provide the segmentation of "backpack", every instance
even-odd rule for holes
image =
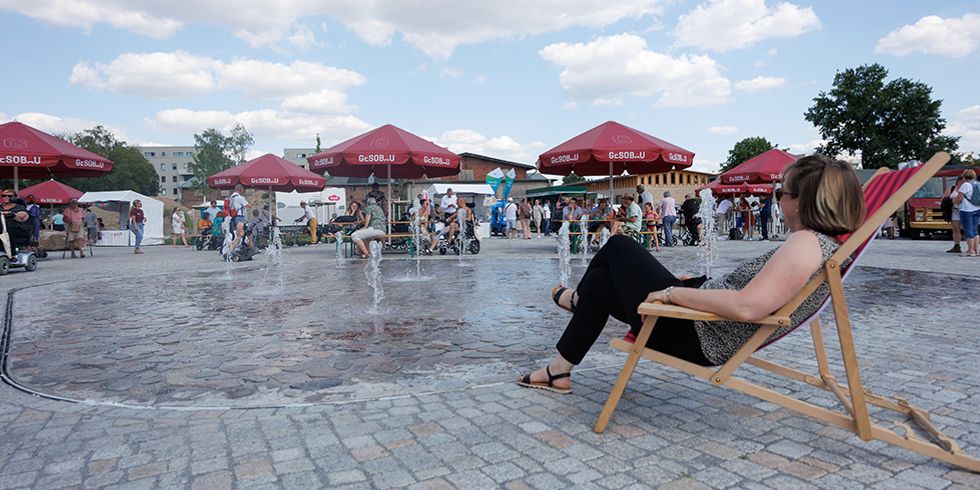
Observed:
[[[731,228],[729,232],[729,240],[742,240],[743,238],[743,234],[741,230],[737,228]]]
[[[951,222],[952,218],[953,205],[952,200],[948,195],[941,200],[940,207],[942,220],[947,222]]]
[[[225,199],[223,205],[223,209],[225,213],[228,218],[234,218],[237,216],[237,212],[232,206],[230,197]]]
[[[975,206],[980,206],[980,183],[973,181],[972,184],[972,192],[970,197],[969,202]]]

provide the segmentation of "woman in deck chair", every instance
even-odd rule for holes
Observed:
[[[836,236],[852,232],[863,222],[865,213],[862,189],[852,168],[845,162],[816,155],[801,159],[785,170],[782,191],[777,193],[786,223],[792,232],[782,246],[740,264],[731,273],[705,281],[684,276],[675,277],[643,247],[627,237],[615,236],[596,254],[575,290],[558,287],[552,291],[553,301],[574,314],[557,344],[558,355],[545,367],[521,377],[518,382],[522,386],[564,393],[571,392],[570,372],[583,358],[598,338],[610,315],[629,325],[634,337],[643,324],[636,308],[643,302],[658,301],[715,313],[738,321],[704,322],[660,317],[646,347],[704,366],[724,364],[760,327],[755,322],[774,312],[799,292],[840,246]],[[778,329],[767,341],[773,340],[793,329],[816,311],[830,292],[824,283],[791,316],[792,324]]]

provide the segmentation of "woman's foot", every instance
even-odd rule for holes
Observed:
[[[558,286],[552,289],[552,297],[555,304],[561,308],[570,312],[574,312],[575,306],[577,303],[578,298],[577,293],[574,289]]]
[[[572,392],[570,380],[571,372],[557,373],[552,373],[549,366],[546,367],[524,375],[518,381],[518,385],[529,388],[540,389],[562,394],[569,394]]]

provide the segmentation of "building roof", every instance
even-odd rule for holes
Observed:
[[[459,153],[459,157],[479,159],[496,163],[529,169],[536,169],[536,165],[505,160],[469,152]]]
[[[543,187],[534,189],[528,189],[525,193],[526,196],[531,197],[537,197],[564,194],[588,194],[588,185],[583,185],[585,182],[580,183],[556,186]]]

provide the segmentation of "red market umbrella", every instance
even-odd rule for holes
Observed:
[[[320,173],[326,172],[333,176],[358,177],[367,177],[371,175],[402,179],[418,179],[424,177],[432,178],[456,175],[460,172],[460,157],[449,150],[390,124],[388,124],[345,141],[323,151],[307,159],[312,171]]]
[[[39,204],[62,205],[66,205],[73,199],[79,199],[84,193],[72,187],[54,180],[50,180],[45,182],[28,187],[21,190],[18,195],[23,198],[29,195],[35,196],[35,202]]]
[[[285,192],[290,192],[294,190],[301,192],[309,192],[322,190],[327,182],[322,176],[309,171],[289,161],[272,154],[266,154],[208,177],[207,182],[208,186],[217,189],[233,189],[237,184],[241,184],[245,187],[266,189]]]
[[[608,175],[610,179],[610,195],[613,187],[612,177],[626,171],[632,174],[655,173],[690,167],[693,163],[694,153],[645,133],[612,121],[608,121],[567,141],[556,147],[540,155],[537,164],[539,172],[547,174],[566,175],[573,173],[580,176]]]
[[[22,178],[73,177],[92,177],[107,174],[112,168],[112,161],[58,138],[19,122],[0,123],[0,178],[13,178],[16,188],[18,179]]]
[[[718,180],[725,184],[758,183],[771,183],[781,181],[783,170],[788,166],[798,160],[800,157],[779,149],[771,149],[752,158],[723,173]]]
[[[460,172],[460,157],[451,151],[393,125],[387,124],[345,141],[323,151],[307,159],[313,172],[326,172],[333,176],[355,177],[384,176],[387,180],[388,217],[392,215],[391,178],[407,179],[432,178],[456,175]],[[391,224],[389,219],[389,234]]]
[[[706,188],[711,190],[714,196],[750,195],[760,196],[761,195],[770,195],[773,191],[773,186],[768,184],[749,184],[745,183],[734,185],[723,184],[718,179],[706,186],[697,190],[699,191]]]

